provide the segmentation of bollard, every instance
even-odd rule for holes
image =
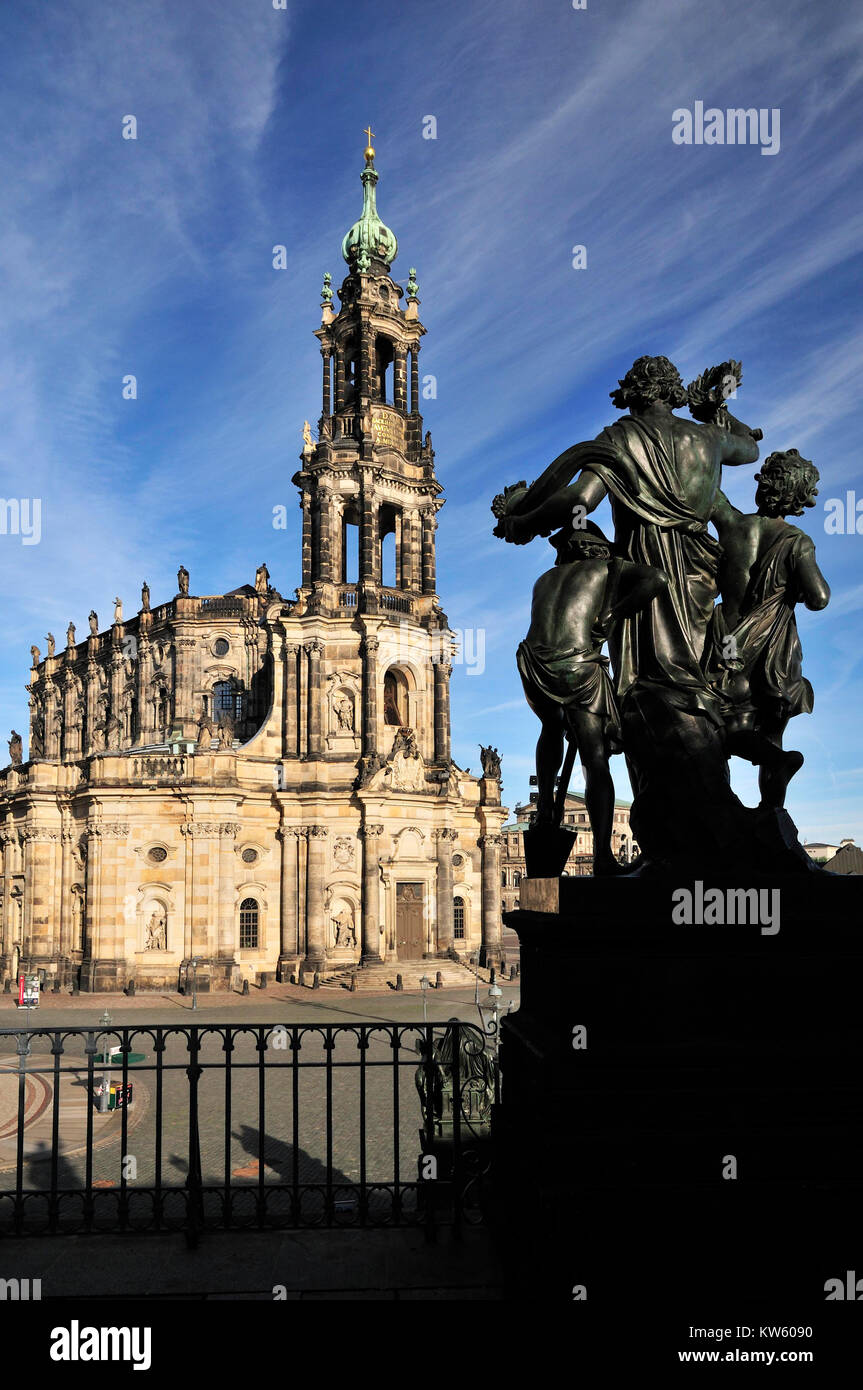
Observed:
[[[80,985],[77,978],[72,981],[72,996],[75,997],[79,995],[80,989]]]
[[[4,982],[3,991],[4,994],[11,994],[11,979],[8,979]]]
[[[128,997],[135,997],[136,990],[135,981],[130,979],[127,986],[126,993]]]
[[[443,979],[441,971],[437,971],[436,976],[434,988],[439,989],[443,988]]]
[[[258,985],[261,990],[266,990],[268,985],[268,976],[267,972],[261,972],[258,979]]]
[[[358,978],[357,973],[355,970],[351,975],[350,992],[356,992],[358,987]]]
[[[505,976],[506,968],[506,958],[505,954],[501,954],[500,961],[500,967],[502,972],[502,976]]]
[[[314,973],[313,980],[313,989],[319,988],[321,983],[319,970],[318,972],[317,968]]]
[[[52,988],[52,994],[59,994],[61,989],[61,982],[59,976],[55,976]]]
[[[403,980],[401,974],[397,974],[395,987],[397,991],[403,991]]]
[[[247,978],[243,980],[241,994],[244,996],[248,996],[250,991],[249,990],[249,982]]]
[[[490,985],[494,984],[496,980],[496,972],[494,967],[490,967],[490,972],[489,981]]]

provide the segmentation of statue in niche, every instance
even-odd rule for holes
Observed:
[[[74,623],[70,622],[67,628],[67,649],[74,649],[76,644],[76,628]]]
[[[815,505],[819,471],[795,449],[770,454],[756,477],[756,514],[742,514],[719,491],[712,515],[723,550],[719,574],[722,601],[715,606],[704,660],[708,676],[730,704],[726,715],[727,751],[758,765],[762,805],[782,808],[789,781],[805,761],[799,751],[783,751],[782,739],[790,717],[812,711],[814,700],[811,684],[802,674],[802,653],[793,609],[800,600],[811,610],[822,610],[829,601],[830,589],[816,562],[814,543],[807,534],[783,520]]]
[[[180,596],[188,596],[189,592],[189,581],[190,577],[187,569],[181,565],[178,571],[178,589]]]
[[[347,906],[343,906],[337,915],[331,919],[334,933],[334,947],[357,947],[356,931],[353,919],[353,915]]]
[[[411,791],[426,790],[425,767],[422,755],[418,747],[414,731],[409,728],[400,728],[396,735],[390,756],[392,771],[392,785],[396,790]]]
[[[384,679],[384,717],[386,725],[401,726],[403,722],[398,700],[399,691],[397,679],[393,673],[387,672]]]
[[[49,632],[46,637],[47,649],[46,654],[46,658],[52,658],[55,654],[55,639],[53,634]]]
[[[31,708],[30,758],[39,758],[44,756],[45,722],[41,705],[38,701],[34,701]]]
[[[354,703],[348,695],[343,694],[335,700],[334,709],[337,722],[338,732],[354,732]]]
[[[166,950],[166,916],[164,908],[161,904],[156,904],[146,925],[146,931],[145,950]]]
[[[98,617],[95,610],[91,610],[88,618],[89,624],[90,634],[94,636],[98,635]]]
[[[22,762],[23,754],[22,736],[12,729],[9,744],[10,761],[12,766],[20,766]]]
[[[106,732],[106,745],[108,750],[113,751],[119,751],[121,744],[122,729],[120,719],[116,714],[112,712],[107,719]]]
[[[501,758],[497,749],[491,746],[487,747],[480,745],[481,761],[484,777],[495,780],[500,780],[501,772]]]

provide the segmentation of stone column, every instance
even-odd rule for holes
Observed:
[[[361,642],[362,668],[362,691],[363,711],[362,730],[363,756],[368,759],[377,753],[377,654],[380,644],[376,637],[366,635]]]
[[[235,964],[235,904],[236,860],[234,845],[241,828],[240,822],[221,822],[219,826],[218,857],[218,883],[214,898],[214,919],[212,926],[215,937],[216,957],[212,970],[213,984],[217,989],[230,990]]]
[[[298,756],[300,751],[299,742],[299,707],[298,684],[298,654],[300,649],[298,645],[288,643],[285,647],[285,713],[285,752],[288,757]]]
[[[450,762],[450,725],[449,684],[453,665],[445,658],[438,656],[433,662],[434,679],[434,762]]]
[[[304,649],[307,654],[309,675],[308,682],[308,755],[313,758],[320,757],[322,749],[322,703],[323,699],[321,677],[321,656],[324,646],[318,638],[305,645]]]
[[[142,744],[152,743],[154,736],[155,712],[151,691],[152,669],[152,647],[148,636],[142,633],[139,637],[137,672],[137,692],[139,737],[138,742]]]
[[[329,346],[321,346],[322,364],[322,416],[327,419],[331,413],[331,350]]]
[[[72,670],[67,668],[64,678],[64,741],[62,752],[64,760],[74,759],[81,756],[82,714],[80,701],[81,689],[80,683]]]
[[[124,868],[130,830],[128,823],[99,821],[88,826],[87,891],[87,939],[85,959],[82,963],[81,987],[86,991],[114,991],[127,985],[126,938],[124,903],[126,888]]]
[[[46,966],[57,958],[58,947],[56,939],[57,913],[56,894],[58,874],[57,855],[61,833],[59,829],[44,825],[28,825],[24,830],[25,912],[24,921],[24,935],[29,944],[29,955],[35,965]]]
[[[373,474],[369,468],[361,468],[359,556],[359,579],[361,583],[374,580],[374,555],[376,522]]]
[[[318,485],[316,497],[317,534],[317,560],[315,577],[323,582],[331,582],[333,578],[332,568],[331,515],[332,494],[329,489]]]
[[[447,956],[454,944],[453,891],[453,867],[452,862],[453,844],[457,837],[457,830],[448,828],[442,828],[435,831],[437,860],[436,883],[436,951],[439,956]]]
[[[429,506],[422,509],[422,593],[427,594],[434,594],[436,586],[435,543],[435,534],[436,526],[435,511],[433,507]]]
[[[394,348],[393,387],[393,403],[396,409],[403,412],[407,411],[406,351],[404,343],[395,343]]]
[[[174,705],[171,726],[167,731],[169,736],[173,729],[179,729],[181,737],[192,739],[197,738],[197,717],[192,705],[192,687],[194,683],[194,652],[198,641],[192,636],[180,635],[190,631],[186,626],[178,624],[174,641],[175,653]]]
[[[361,935],[362,943],[361,961],[364,966],[379,963],[383,960],[381,948],[379,842],[384,830],[383,824],[365,824],[359,831],[363,846],[362,913]]]
[[[419,414],[419,378],[418,367],[419,343],[411,345],[410,358],[410,414]]]
[[[486,967],[499,966],[501,945],[501,884],[500,851],[502,836],[498,834],[484,834],[479,841],[482,854],[482,929],[481,964]]]
[[[306,883],[307,927],[306,954],[303,967],[311,970],[324,968],[326,961],[326,928],[324,910],[326,868],[327,828],[319,825],[308,826],[308,849]]]
[[[298,896],[299,892],[299,861],[298,848],[300,831],[298,827],[281,825],[278,832],[281,844],[280,897],[280,949],[277,975],[280,982],[288,981],[300,952],[299,940]]]

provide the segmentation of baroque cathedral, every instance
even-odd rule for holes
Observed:
[[[175,597],[153,606],[145,584],[139,612],[124,618],[121,599],[105,632],[92,611],[84,642],[69,623],[65,650],[31,648],[29,758],[15,732],[0,783],[3,860],[0,972],[7,981],[26,968],[86,991],[183,988],[193,962],[199,989],[225,990],[275,974],[281,981],[383,961],[478,953],[486,965],[499,960],[501,923],[501,764],[494,748],[482,749],[482,776],[469,776],[450,757],[450,702],[453,638],[436,592],[435,535],[442,491],[419,407],[420,302],[414,270],[404,289],[390,275],[398,240],[377,214],[375,151],[365,148],[362,213],[341,244],[348,269],[334,307],[330,275],[324,277],[321,311],[322,408],[316,442],[306,426],[296,483],[302,510],[302,575],[295,599],[284,600],[262,564],[253,582],[220,595],[195,596],[182,566]]]

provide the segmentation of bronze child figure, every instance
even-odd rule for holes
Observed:
[[[530,628],[517,653],[517,663],[528,703],[543,725],[536,748],[537,786],[537,825],[556,826],[567,788],[563,786],[555,802],[555,780],[563,759],[564,735],[570,743],[565,782],[577,750],[584,770],[586,803],[594,839],[594,874],[601,875],[620,871],[611,847],[615,790],[609,769],[610,754],[621,751],[619,714],[615,694],[602,647],[609,630],[616,622],[648,605],[669,582],[661,570],[612,557],[611,545],[597,526],[588,520],[579,528],[566,527],[551,539],[558,553],[554,567],[542,575],[534,585]]]
[[[719,491],[712,516],[723,549],[719,577],[722,602],[715,607],[705,654],[706,674],[729,706],[726,716],[727,751],[758,765],[762,806],[783,807],[788,781],[804,762],[802,753],[782,750],[783,733],[791,716],[813,710],[813,689],[802,673],[802,653],[793,609],[800,600],[811,610],[822,610],[829,602],[830,590],[815,560],[815,545],[806,533],[784,521],[785,515],[801,515],[805,507],[814,507],[819,473],[812,463],[793,450],[771,453],[757,475],[756,514],[743,514]]]

